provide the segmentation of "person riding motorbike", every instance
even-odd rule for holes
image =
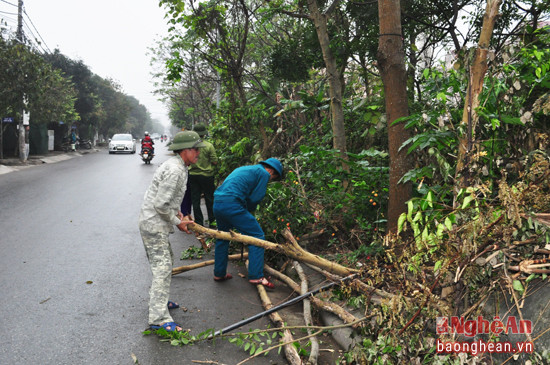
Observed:
[[[143,149],[145,148],[149,148],[150,149],[152,154],[154,155],[154,146],[153,148],[154,143],[153,139],[150,137],[148,132],[147,131],[144,133],[145,135],[141,142],[141,154],[143,153]]]

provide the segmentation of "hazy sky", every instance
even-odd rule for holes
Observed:
[[[63,54],[72,59],[81,60],[96,74],[104,78],[112,78],[122,85],[123,92],[134,97],[149,110],[153,119],[157,119],[164,124],[169,124],[166,107],[152,94],[153,88],[148,52],[148,48],[154,46],[155,41],[166,35],[168,27],[165,22],[163,9],[159,7],[156,0],[24,0],[25,33],[29,36],[26,29],[30,29],[35,36],[40,36],[52,53],[56,47]],[[18,0],[0,0],[0,11],[18,11],[11,4],[17,5]],[[1,17],[10,16],[0,13]]]

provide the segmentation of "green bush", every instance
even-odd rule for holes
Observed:
[[[388,178],[387,154],[374,150],[363,151],[358,154],[348,154],[349,172],[342,169],[341,161],[336,151],[318,148],[302,146],[299,153],[291,155],[284,161],[287,171],[285,181],[270,184],[263,206],[258,213],[268,239],[275,241],[280,239],[279,235],[284,228],[289,228],[297,239],[307,234],[323,229],[326,245],[339,242],[352,250],[372,241],[379,231],[385,231],[385,221],[383,213],[387,208]]]

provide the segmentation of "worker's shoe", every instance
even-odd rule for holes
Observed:
[[[269,281],[269,280],[264,277],[262,278],[249,280],[250,283],[254,285],[262,285],[267,289],[274,289],[275,287],[275,285]]]
[[[214,276],[214,281],[221,282],[231,279],[232,279],[232,275],[228,273],[223,277],[218,277]]]

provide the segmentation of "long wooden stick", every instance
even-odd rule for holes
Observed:
[[[283,335],[282,342],[287,344],[284,346],[284,350],[285,356],[290,365],[298,365],[302,364],[300,357],[296,349],[293,345],[294,340],[291,331],[285,328],[285,322],[281,316],[277,312],[273,312],[268,315],[274,324],[283,331]],[[263,305],[265,310],[269,310],[274,307],[263,285],[258,285],[257,289]]]
[[[319,341],[316,336],[310,337],[311,344],[311,348],[310,355],[308,360],[308,364],[312,364],[316,365],[318,360],[319,354]],[[298,274],[301,281],[300,290],[301,288],[300,294],[304,294],[308,292],[308,282],[307,277],[303,270],[301,265],[296,261],[294,261],[294,268]],[[307,327],[313,325],[313,322],[311,312],[311,303],[309,299],[304,299],[303,304],[304,321]],[[312,329],[308,328],[307,331],[308,335],[314,334]]]
[[[190,265],[177,267],[172,269],[172,275],[176,275],[184,272],[193,270],[199,268],[211,265],[213,265],[215,261],[213,260],[208,260],[202,262]],[[248,258],[248,253],[243,253],[242,255],[240,254],[229,255],[228,258],[230,260],[239,260],[242,256],[243,260]]]

